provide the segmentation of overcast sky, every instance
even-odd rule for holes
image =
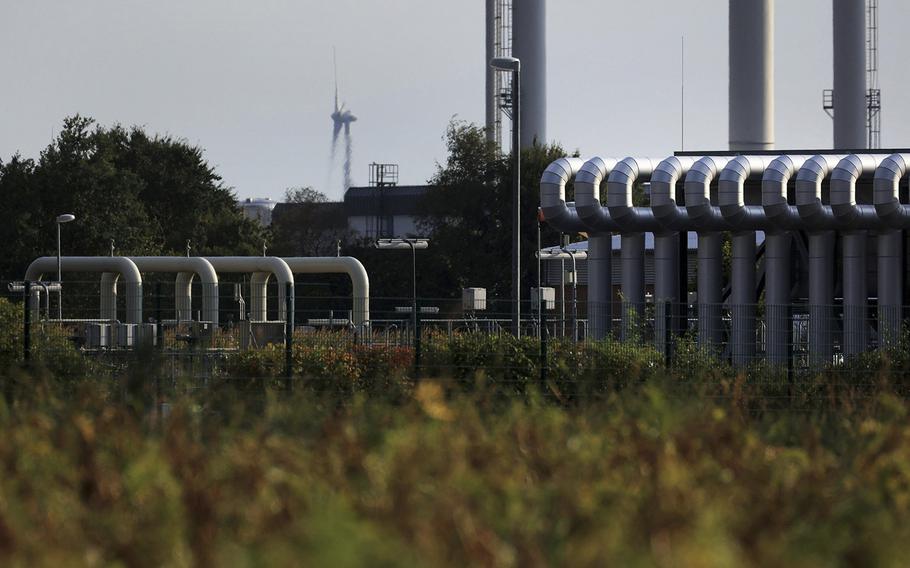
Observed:
[[[65,116],[77,113],[94,117],[103,124],[141,125],[151,132],[174,135],[204,148],[208,159],[240,197],[280,197],[288,186],[310,185],[337,199],[341,196],[340,164],[329,168],[333,96],[332,47],[337,48],[341,96],[359,119],[353,126],[355,183],[366,184],[370,161],[400,163],[402,183],[424,183],[446,157],[442,136],[452,116],[481,124],[484,118],[484,0],[451,0],[0,0],[0,52],[5,62],[0,94],[0,160],[18,152],[34,158],[50,141]],[[584,154],[667,156],[680,147],[679,45],[682,34],[686,43],[685,149],[724,149],[727,142],[727,0],[551,0],[548,4],[548,137]],[[776,147],[830,147],[831,121],[821,109],[821,91],[831,86],[831,0],[778,0],[776,10]],[[910,1],[880,0],[880,80],[883,102],[883,147],[910,146],[910,77],[900,59],[910,47],[905,28],[910,18]]]

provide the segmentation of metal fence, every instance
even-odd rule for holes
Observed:
[[[511,328],[511,302],[494,299],[466,306],[461,299],[419,299],[414,314],[412,298],[370,298],[368,304],[356,298],[282,292],[273,286],[265,298],[251,298],[244,284],[221,286],[217,322],[205,320],[196,308],[206,290],[196,284],[189,304],[179,298],[173,285],[151,283],[141,291],[142,321],[125,321],[127,297],[103,297],[98,281],[67,282],[59,292],[35,283],[4,285],[5,295],[0,333],[0,350],[7,361],[46,362],[60,357],[71,364],[77,358],[114,373],[146,363],[173,377],[191,377],[198,386],[213,380],[247,380],[260,377],[317,380],[366,380],[367,375],[449,378],[471,382],[486,377],[504,384],[570,384],[601,384],[649,373],[670,371],[694,381],[720,371],[795,384],[823,374],[842,373],[869,378],[881,373],[886,358],[890,373],[904,373],[906,314],[885,312],[873,302],[861,308],[842,305],[741,306],[650,303],[639,305],[618,302],[603,306],[551,306],[543,311],[524,301],[518,339]],[[265,302],[264,319],[250,320],[250,304]],[[353,311],[368,305],[368,316]]]

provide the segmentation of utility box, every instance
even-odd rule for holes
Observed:
[[[258,348],[263,347],[268,344],[283,344],[285,340],[286,327],[284,322],[277,321],[273,322],[252,322],[246,320],[240,323],[240,344],[242,349]]]
[[[86,343],[86,347],[91,349],[106,348],[110,347],[111,339],[111,328],[110,324],[100,323],[90,323],[85,326],[84,330]]]
[[[556,306],[556,293],[555,288],[549,287],[543,287],[539,288],[531,288],[531,294],[530,298],[531,302],[531,310],[535,312],[542,306],[544,310],[553,310]]]
[[[471,288],[464,288],[462,292],[463,309],[467,312],[480,311],[486,310],[486,288],[481,288],[473,287]]]

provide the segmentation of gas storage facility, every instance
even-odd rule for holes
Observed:
[[[561,233],[585,236],[567,255],[582,250],[586,289],[582,334],[573,316],[573,337],[586,340],[639,337],[642,325],[658,351],[668,353],[679,336],[692,333],[700,345],[743,367],[761,359],[774,366],[788,366],[798,350],[811,365],[823,365],[897,343],[906,329],[910,290],[907,276],[910,220],[910,149],[880,149],[881,94],[878,89],[877,0],[832,0],[833,88],[823,93],[823,109],[833,117],[832,147],[776,149],[774,126],[774,0],[729,0],[729,127],[727,147],[647,157],[607,156],[563,157],[550,164],[539,181],[541,221]],[[218,325],[218,274],[243,273],[249,277],[249,309],[240,307],[241,319],[294,325],[294,274],[332,271],[349,275],[353,288],[348,327],[367,340],[378,328],[370,314],[369,279],[361,263],[352,257],[283,258],[264,257],[63,257],[61,269],[101,273],[101,321],[117,320],[117,281],[122,279],[126,293],[126,322],[142,326],[141,272],[175,273],[176,319]],[[486,0],[485,113],[487,137],[516,156],[519,149],[547,142],[546,0]],[[540,308],[552,291],[517,282],[512,297],[517,333],[541,333]],[[382,214],[369,208],[374,198],[364,193],[356,211],[363,232],[380,238],[382,222],[369,229],[367,221]],[[484,292],[470,288],[464,318],[482,319]],[[36,260],[24,278],[35,283],[57,266],[52,256]],[[190,285],[196,276],[203,282],[202,311],[194,312]],[[532,262],[545,251],[519,251],[514,236],[513,263]],[[267,284],[277,279],[277,309],[267,309]],[[31,288],[33,317],[40,314],[41,287]],[[248,202],[249,209],[271,215],[272,203]],[[416,283],[413,311],[399,323],[416,326]],[[645,202],[635,198],[636,189],[646,185]],[[520,314],[517,299],[530,305],[528,313]],[[511,61],[512,69],[490,63]],[[241,290],[234,297],[245,307]]]

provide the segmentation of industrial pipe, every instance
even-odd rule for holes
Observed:
[[[633,192],[635,184],[642,180],[649,179],[658,161],[647,158],[627,157],[616,164],[609,175],[607,182],[607,196],[609,216],[622,229],[621,244],[622,272],[621,276],[623,301],[625,308],[622,315],[623,327],[623,338],[629,338],[633,333],[634,320],[640,319],[644,312],[645,296],[644,261],[645,249],[645,232],[663,231],[663,227],[658,223],[650,207],[634,207],[633,202]],[[671,238],[662,240],[660,256],[676,256],[677,249],[667,250],[667,246],[676,241]],[[655,255],[657,255],[657,245],[655,241]]]
[[[219,321],[218,278],[212,264],[202,257],[149,256],[129,257],[134,262],[141,272],[164,272],[177,273],[178,277],[175,283],[175,302],[178,313],[177,320],[189,321],[193,320],[191,306],[191,285],[194,274],[199,276],[203,287],[203,303],[202,316],[203,320],[218,326]],[[181,278],[180,274],[189,274]]]
[[[541,208],[544,218],[550,226],[562,232],[569,233],[583,232],[587,230],[586,225],[580,220],[577,212],[574,207],[570,208],[567,204],[566,197],[566,185],[579,171],[584,163],[582,159],[565,157],[558,159],[549,165],[543,173],[540,182],[540,192]]]
[[[825,364],[833,361],[833,314],[835,270],[834,255],[836,221],[830,207],[822,202],[822,184],[843,156],[833,155],[816,155],[806,160],[797,173],[796,184],[796,201],[799,214],[805,228],[809,230],[809,360],[815,364]]]
[[[786,365],[790,356],[788,345],[791,341],[792,327],[790,314],[791,290],[791,264],[792,230],[798,228],[800,219],[797,208],[787,202],[787,186],[793,176],[806,160],[807,156],[793,156],[783,155],[773,160],[765,169],[762,180],[762,203],[769,225],[766,231],[765,254],[766,357],[770,365],[780,367]]]
[[[686,209],[692,226],[698,233],[697,299],[698,305],[698,341],[701,346],[715,348],[719,347],[723,340],[722,313],[723,263],[721,231],[728,230],[730,226],[723,218],[718,208],[712,205],[710,199],[710,184],[731,158],[706,156],[696,161],[690,168],[684,181]]]
[[[873,183],[873,194],[876,213],[894,232],[888,232],[883,244],[884,232],[880,234],[878,272],[880,287],[883,281],[888,282],[889,290],[895,290],[894,295],[879,296],[879,312],[880,344],[887,346],[895,346],[900,336],[903,313],[903,304],[900,292],[903,282],[903,231],[910,227],[910,206],[900,203],[899,182],[905,177],[910,154],[893,154],[883,159],[876,171]]]
[[[887,226],[876,214],[874,205],[856,204],[856,181],[862,176],[872,176],[882,159],[878,155],[853,155],[843,157],[831,173],[830,190],[831,209],[843,233],[843,274],[844,328],[843,351],[845,356],[854,356],[865,351],[868,345],[867,318],[868,291],[867,286],[867,243],[868,229],[880,231]],[[900,284],[879,278],[879,299],[883,296],[893,303],[895,297],[900,298]],[[879,236],[879,247],[884,246],[886,254],[893,253],[895,236],[900,247],[900,231],[889,230]]]
[[[731,352],[734,365],[741,367],[747,365],[755,357],[756,341],[756,229],[765,230],[769,222],[761,205],[745,205],[745,183],[748,178],[761,175],[772,160],[772,156],[737,156],[728,162],[720,174],[718,185],[718,201],[721,214],[731,226],[736,227],[732,237],[731,296]]]
[[[289,266],[281,259],[276,257],[249,257],[226,256],[222,257],[205,257],[217,273],[245,273],[254,275],[258,273],[267,273],[275,276],[278,282],[278,296],[279,304],[278,309],[279,321],[287,321],[288,314],[286,308],[287,304],[286,295],[287,284],[290,284],[293,294],[294,278]],[[250,320],[266,321],[264,310],[257,312],[251,308]],[[251,300],[255,300],[255,290]],[[290,299],[293,307],[293,298]]]
[[[126,307],[125,323],[142,323],[142,281],[140,272],[134,263],[126,257],[61,257],[60,262],[61,270],[67,272],[116,272],[122,277],[125,283]],[[41,281],[45,273],[54,273],[57,269],[58,257],[40,257],[32,262],[27,269],[24,280],[31,281]],[[109,311],[110,303],[101,306]],[[32,310],[40,309],[32,302]],[[109,303],[110,298],[101,301]]]
[[[591,338],[602,339],[608,335],[612,320],[612,231],[617,227],[603,219],[602,229],[595,228],[602,225],[581,218],[581,211],[577,202],[575,207],[569,207],[566,201],[566,186],[574,176],[576,200],[581,199],[586,216],[592,212],[599,213],[602,209],[599,202],[599,186],[616,160],[594,158],[586,162],[578,158],[560,158],[549,165],[541,176],[540,187],[541,210],[544,218],[550,226],[562,232],[571,233],[590,231],[588,264],[589,270],[588,313],[591,320]]]
[[[680,256],[680,245],[688,246],[687,230],[689,226],[688,213],[684,207],[677,204],[676,195],[676,187],[681,178],[687,174],[695,159],[690,157],[681,157],[671,156],[658,164],[651,176],[651,210],[663,230],[655,234],[654,268],[655,274],[655,289],[654,293],[655,311],[655,336],[659,351],[663,354],[667,354],[670,331],[668,319],[675,316],[678,320],[675,326],[678,332],[685,329],[688,309],[687,300],[688,265]],[[675,314],[671,313],[674,305],[678,307]]]
[[[352,285],[352,322],[358,331],[365,331],[370,318],[369,311],[369,278],[365,268],[360,261],[353,257],[283,257],[293,274],[344,273],[350,278]]]

